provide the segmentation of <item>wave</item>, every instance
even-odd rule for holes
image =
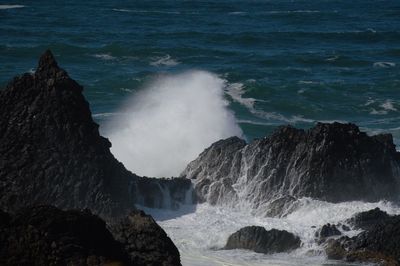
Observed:
[[[167,54],[167,55],[160,57],[155,57],[151,63],[150,61],[150,65],[155,66],[175,66],[179,64],[181,62],[179,62],[171,57],[171,56]]]
[[[243,134],[232,112],[227,108],[228,103],[224,98],[225,81],[211,73],[203,71],[191,71],[173,75],[164,75],[157,77],[141,90],[133,95],[120,110],[123,115],[116,117],[107,123],[104,130],[106,136],[108,136],[112,143],[111,151],[129,169],[141,175],[152,176],[177,176],[191,160],[195,159],[202,150],[217,140],[236,135],[243,138]]]
[[[0,10],[13,9],[19,8],[23,8],[26,6],[22,5],[0,5]]]
[[[101,59],[107,61],[116,60],[116,57],[113,56],[107,53],[108,54],[94,54],[93,57]]]
[[[379,68],[386,68],[395,67],[396,65],[395,63],[391,62],[375,62],[373,65],[374,67]]]
[[[180,12],[178,11],[169,11],[151,10],[142,10],[124,9],[115,9],[114,7],[113,11],[120,12],[138,13],[148,13],[165,14],[180,14]]]

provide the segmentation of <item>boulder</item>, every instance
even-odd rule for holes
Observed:
[[[400,153],[396,151],[392,136],[388,134],[369,136],[353,124],[331,123],[319,123],[309,130],[296,129],[290,126],[283,126],[270,136],[255,140],[247,144],[244,140],[234,137],[216,142],[202,152],[199,157],[190,163],[180,176],[193,180],[195,191],[199,199],[214,204],[233,204],[244,201],[248,202],[256,209],[262,207],[279,198],[289,196],[297,198],[304,197],[310,197],[331,202],[339,202],[359,200],[367,201],[390,200],[398,200],[400,193]]]
[[[132,261],[134,261],[140,265],[153,266],[173,266],[180,265],[180,256],[178,250],[170,239],[160,226],[158,226],[151,216],[147,215],[142,211],[133,211],[128,216],[117,223],[111,226],[111,230],[118,241],[123,244]]]
[[[225,249],[246,249],[261,253],[272,254],[270,253],[288,252],[300,247],[301,242],[299,238],[291,233],[284,230],[271,229],[267,231],[264,227],[256,226],[249,226],[243,228],[229,236],[229,237],[225,246]]]

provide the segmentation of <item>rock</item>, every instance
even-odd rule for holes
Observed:
[[[358,213],[351,218],[347,221],[349,224],[353,226],[357,229],[367,230],[371,228],[380,223],[384,223],[386,220],[390,218],[390,215],[383,211],[378,208],[376,208],[371,210],[363,212]]]
[[[63,211],[53,206],[37,206],[23,209],[13,216],[9,217],[11,222],[6,225],[0,225],[0,265],[87,265],[91,266],[98,265],[167,266],[181,266],[179,252],[173,243],[152,218],[141,211],[134,211],[119,222],[109,226],[102,220],[88,210],[82,211],[75,210]],[[114,236],[108,228],[113,232]]]
[[[179,252],[171,240],[161,228],[156,223],[151,216],[147,215],[141,211],[133,211],[130,215],[118,223],[111,226],[112,231],[117,240],[123,244],[132,261],[139,263],[140,265],[155,266],[172,266],[181,265]]]
[[[367,230],[352,238],[347,237],[343,237],[329,242],[325,249],[329,258],[334,258],[332,250],[340,250],[340,252],[335,252],[343,255],[341,259],[349,261],[369,262],[378,263],[382,265],[400,265],[400,215],[386,217],[380,209],[376,209],[363,213],[357,217],[364,216],[369,218],[373,217],[375,218],[379,216],[386,218],[381,222],[370,222],[374,219],[364,220],[369,222],[361,225]]]
[[[226,244],[225,249],[246,249],[254,251],[260,253],[267,253],[265,254],[284,252],[288,252],[295,249],[300,247],[301,242],[299,238],[291,233],[284,231],[273,229],[268,231],[264,228],[259,226],[249,226],[243,228],[229,236]]]
[[[267,205],[265,209],[265,216],[270,217],[284,217],[286,216],[295,210],[298,204],[296,204],[297,200],[296,198],[288,195],[287,195],[271,201],[267,204]]]
[[[123,216],[131,211],[136,203],[151,207],[174,206],[181,204],[191,186],[190,180],[175,179],[162,181],[137,176],[128,171],[110,152],[111,143],[99,134],[98,126],[92,119],[88,103],[82,94],[83,88],[62,69],[58,65],[50,51],[46,51],[41,57],[35,74],[27,74],[14,78],[4,90],[0,90],[0,207],[9,212],[14,212],[27,205],[50,204],[65,209],[89,209],[106,219],[115,219]],[[160,203],[168,192],[171,197],[168,204]],[[141,190],[144,186],[148,186],[143,195]]]
[[[320,229],[316,231],[315,236],[317,238],[316,240],[318,244],[321,244],[327,241],[329,238],[342,235],[341,231],[338,229],[336,225],[328,223],[328,224],[323,225]]]
[[[309,197],[332,202],[338,202],[358,200],[369,201],[386,200],[398,200],[400,193],[400,154],[396,151],[392,136],[388,134],[369,136],[353,124],[331,123],[333,124],[320,123],[307,131],[287,126],[281,127],[271,136],[256,140],[248,144],[236,137],[216,142],[200,154],[198,158],[190,163],[180,176],[193,180],[196,193],[199,199],[214,204],[235,204],[239,201],[248,201],[255,209],[264,207],[272,201],[288,195],[296,198]]]
[[[319,229],[316,233],[316,237],[320,238],[321,239],[327,238],[333,236],[337,236],[341,235],[341,232],[337,229],[336,225],[332,224],[332,225],[328,223],[328,224],[323,225],[321,229]]]
[[[36,206],[38,207],[25,208],[12,217],[9,226],[0,226],[0,265],[103,265],[107,263],[112,263],[122,265],[139,265],[130,260],[121,244],[114,239],[111,233],[107,230],[105,222],[88,211],[63,211],[51,206]]]

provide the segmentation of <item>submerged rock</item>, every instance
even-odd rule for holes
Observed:
[[[111,230],[118,241],[123,244],[132,261],[134,261],[140,265],[153,266],[173,266],[180,265],[180,257],[179,252],[171,240],[162,229],[162,228],[158,226],[151,216],[147,215],[142,211],[135,211],[119,222],[111,226]]]
[[[307,131],[289,126],[281,127],[271,136],[256,140],[248,144],[236,137],[216,142],[200,154],[198,158],[190,163],[180,176],[193,180],[196,193],[199,199],[214,204],[234,204],[238,201],[247,201],[255,208],[265,205],[274,200],[287,196],[296,197],[309,197],[334,202],[339,202],[356,200],[375,201],[383,199],[394,200],[399,198],[400,193],[400,154],[396,151],[391,134],[385,134],[372,136],[360,131],[356,125],[335,123],[329,124],[320,123]]]
[[[284,252],[288,252],[295,249],[300,247],[301,242],[299,238],[291,233],[284,230],[280,230],[272,229],[268,231],[264,228],[259,226],[249,226],[243,228],[229,236],[226,244],[225,249],[246,249],[254,251],[260,253],[267,253],[265,254]]]
[[[14,212],[22,207],[34,204],[51,204],[65,209],[74,208],[88,208],[104,218],[113,219],[124,215],[134,208],[134,203],[149,205],[149,207],[176,206],[184,199],[191,184],[189,180],[170,180],[162,181],[139,177],[125,169],[123,165],[114,158],[110,151],[111,143],[99,134],[98,126],[92,119],[88,103],[82,93],[83,88],[62,69],[58,65],[50,51],[46,51],[41,57],[35,74],[27,74],[14,78],[4,90],[0,90],[0,207],[9,212]],[[172,196],[167,204],[153,204],[165,200],[166,192]],[[140,191],[145,185],[148,189]]]

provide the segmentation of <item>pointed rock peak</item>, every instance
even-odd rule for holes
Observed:
[[[37,67],[37,72],[40,72],[52,69],[58,70],[59,68],[57,63],[51,51],[48,49],[42,55],[39,60],[38,69]]]

